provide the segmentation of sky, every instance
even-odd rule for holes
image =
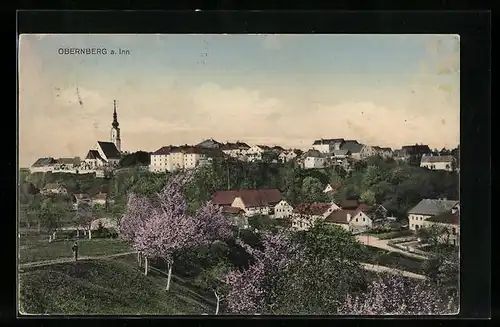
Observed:
[[[287,148],[309,149],[315,139],[326,138],[355,139],[364,144],[396,148],[409,144],[424,143],[433,148],[455,148],[459,142],[459,35],[449,35],[162,35],[45,35],[25,34],[20,36],[18,45],[19,101],[19,166],[28,167],[39,157],[83,157],[99,141],[109,141],[113,109],[113,100],[117,100],[117,112],[121,130],[122,151],[154,151],[165,145],[196,144],[208,138],[223,142],[243,141],[252,144],[280,145]],[[69,48],[93,48],[106,49],[106,54],[66,55],[59,52]],[[128,50],[128,54],[117,54],[121,50]]]

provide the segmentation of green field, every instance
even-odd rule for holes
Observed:
[[[135,256],[131,255],[126,258],[97,260],[84,260],[77,262],[57,264],[36,268],[27,268],[20,276],[20,308],[22,313],[35,314],[54,314],[77,315],[89,314],[102,315],[181,315],[188,314],[195,315],[203,313],[213,314],[214,310],[213,299],[198,293],[196,288],[187,281],[175,278],[169,292],[165,291],[166,281],[166,276],[164,272],[154,269],[146,276],[140,271],[135,262]]]
[[[70,239],[66,240],[62,239],[49,243],[46,235],[32,234],[22,235],[19,239],[19,263],[24,263],[41,261],[72,257],[72,252],[71,248],[75,240]],[[80,257],[89,256],[99,256],[108,255],[131,251],[130,247],[119,239],[107,239],[103,238],[87,239],[83,238],[78,241]]]

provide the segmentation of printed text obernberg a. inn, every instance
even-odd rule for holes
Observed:
[[[68,48],[59,48],[58,50],[58,54],[63,55],[107,55],[108,51],[106,48],[74,48],[70,47]]]

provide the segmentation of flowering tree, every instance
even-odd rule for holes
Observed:
[[[355,296],[348,295],[339,310],[339,314],[354,315],[413,315],[415,314],[422,315],[450,314],[456,312],[457,308],[453,298],[449,298],[447,301],[443,300],[435,287],[427,281],[412,281],[399,275],[385,275],[370,283],[365,293]]]
[[[223,239],[231,235],[228,220],[222,215],[220,210],[208,202],[192,217],[187,212],[187,202],[182,191],[184,187],[191,177],[190,173],[180,173],[170,177],[165,186],[153,201],[149,201],[136,197],[131,197],[127,206],[128,217],[122,222],[123,228],[123,237],[132,241],[134,248],[143,253],[146,259],[146,274],[148,258],[161,258],[167,263],[168,269],[167,289],[169,291],[173,265],[175,260],[182,251],[210,244],[219,238]]]
[[[262,249],[253,248],[241,242],[237,242],[250,253],[253,262],[250,265],[248,269],[241,271],[233,270],[228,273],[224,281],[228,286],[228,291],[225,297],[226,305],[229,311],[235,313],[266,313],[275,311],[275,299],[285,293],[279,291],[278,283],[289,268],[293,266],[295,262],[300,262],[303,252],[301,248],[298,244],[293,242],[287,231],[281,231],[275,234],[267,233],[262,234]]]
[[[136,238],[140,229],[146,221],[154,213],[154,208],[151,202],[148,198],[131,193],[128,198],[128,202],[123,216],[120,222],[119,229],[119,233],[122,239],[130,243],[135,250],[137,250],[137,254],[139,266],[142,266],[142,255],[136,243]],[[145,273],[147,276],[148,270],[148,265],[147,258],[145,258]]]

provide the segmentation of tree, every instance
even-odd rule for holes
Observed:
[[[307,177],[303,179],[302,188],[302,198],[303,202],[321,202],[325,198],[323,191],[324,187],[323,186],[319,179],[312,177]]]
[[[443,298],[430,282],[420,281],[413,281],[398,275],[390,275],[382,275],[376,280],[370,283],[366,291],[358,295],[353,296],[349,294],[345,299],[339,310],[339,314],[352,315],[424,315],[447,314],[453,313],[457,311],[457,305],[456,298],[452,297]]]
[[[375,194],[373,191],[369,190],[367,190],[360,195],[360,200],[363,204],[364,203],[371,205],[374,205],[376,202]]]
[[[136,231],[131,233],[130,228],[125,230],[129,233],[125,238],[132,238],[136,249],[143,253],[147,262],[147,258],[162,258],[167,264],[168,268],[167,291],[170,286],[173,265],[176,259],[183,251],[210,244],[217,239],[223,239],[231,236],[229,221],[222,215],[221,210],[208,202],[198,210],[194,217],[187,214],[187,202],[182,191],[183,188],[192,176],[188,173],[180,173],[169,178],[164,188],[157,196],[154,202],[139,201],[138,207],[146,205],[148,214],[144,220],[140,219]],[[137,212],[136,202],[132,199],[129,203],[130,211]]]
[[[145,166],[149,165],[150,163],[150,155],[148,152],[140,151],[136,151],[138,152],[131,153],[126,155],[122,157],[119,163],[120,167],[130,167],[138,165]]]
[[[91,227],[93,219],[94,219],[92,206],[89,202],[80,201],[77,205],[75,219],[76,217],[76,226],[84,228],[85,231],[88,231],[88,238],[91,239],[92,237]],[[78,234],[78,229],[77,232]]]
[[[56,231],[60,228],[64,219],[68,216],[70,212],[70,208],[65,202],[59,201],[55,198],[49,197],[42,202],[41,207],[39,218],[42,226],[46,229],[49,235],[49,242],[55,239],[56,235]]]
[[[282,292],[276,292],[275,282],[280,279],[278,276],[286,271],[295,262],[300,261],[302,252],[299,245],[293,242],[289,234],[285,232],[281,232],[276,234],[266,233],[262,233],[262,248],[259,249],[251,247],[241,242],[238,243],[246,249],[251,256],[252,262],[248,268],[244,270],[231,270],[227,275],[224,282],[228,285],[225,300],[226,305],[230,313],[250,313],[248,314],[259,313],[263,314],[275,312],[275,303],[277,298],[284,295]]]

